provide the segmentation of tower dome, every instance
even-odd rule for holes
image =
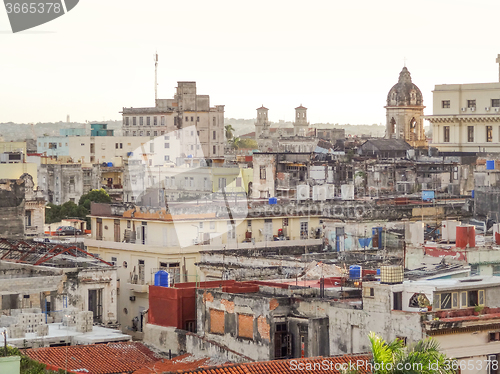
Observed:
[[[412,82],[410,73],[406,67],[404,67],[400,73],[398,83],[393,86],[389,92],[387,98],[387,106],[423,106],[423,97],[421,92],[419,88],[414,84]]]

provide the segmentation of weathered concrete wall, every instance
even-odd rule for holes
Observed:
[[[227,361],[237,363],[253,361],[248,357],[237,353],[227,347],[195,334],[191,333],[171,327],[166,327],[149,324],[146,324],[144,330],[144,343],[152,346],[164,352],[170,351],[177,355],[187,353],[197,356],[219,357]]]
[[[25,187],[23,179],[11,180],[2,179],[0,182],[0,237],[15,239],[23,239],[25,232],[24,226],[25,214]]]

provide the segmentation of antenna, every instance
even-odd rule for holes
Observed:
[[[158,58],[158,54],[156,53],[154,58],[155,64],[155,105],[156,107],[157,95],[157,74]]]

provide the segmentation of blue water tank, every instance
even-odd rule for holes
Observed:
[[[269,205],[276,205],[277,203],[277,199],[276,197],[272,197],[270,198],[269,199]]]
[[[349,275],[350,279],[359,279],[361,278],[362,268],[361,266],[357,265],[351,265],[349,269]]]
[[[112,162],[108,162],[107,165],[108,167],[112,167],[113,165],[113,163]]]
[[[495,170],[495,160],[487,160],[486,163],[486,170]]]
[[[154,285],[156,286],[169,287],[169,273],[163,270],[159,270],[159,271],[155,273],[154,280]]]
[[[380,275],[380,268],[378,269],[376,269],[376,275]]]
[[[471,195],[472,199],[473,198],[475,197],[475,192],[476,191],[472,190]]]

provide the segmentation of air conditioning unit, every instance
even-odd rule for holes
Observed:
[[[474,112],[475,111],[475,107],[471,107],[470,110],[470,111]]]
[[[462,111],[464,112],[468,109],[464,107],[465,108],[461,108]]]
[[[490,107],[485,107],[485,111],[487,111],[487,113],[490,109]]]

